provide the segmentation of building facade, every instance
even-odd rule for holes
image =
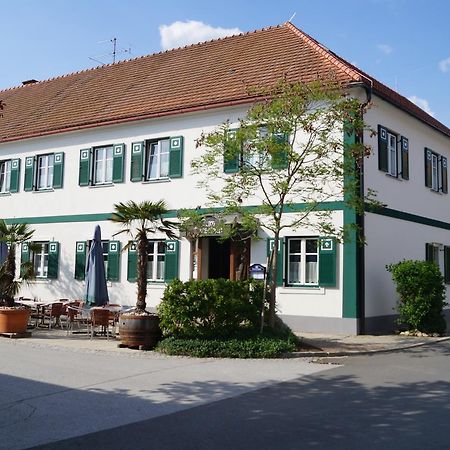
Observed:
[[[207,205],[206,193],[197,187],[198,177],[191,172],[191,162],[202,150],[195,145],[201,134],[211,132],[226,121],[235,126],[256,99],[248,88],[273,83],[282,78],[307,81],[333,72],[333,77],[347,86],[351,94],[372,104],[364,119],[378,134],[363,136],[374,152],[361,169],[361,185],[375,190],[386,207],[359,216],[339,198],[326,203],[336,226],[357,222],[364,230],[367,245],[359,245],[356,240],[339,244],[332,238],[321,238],[311,229],[284,230],[278,251],[280,264],[277,273],[277,302],[280,315],[294,330],[357,333],[393,328],[396,291],[385,266],[403,259],[431,259],[438,263],[450,284],[450,219],[447,174],[447,162],[450,155],[450,130],[396,93],[338,57],[289,23],[281,26],[182,48],[6,90],[0,93],[6,107],[0,126],[0,216],[10,222],[26,222],[35,230],[33,242],[40,244],[40,250],[31,251],[26,244],[21,247],[21,259],[33,261],[37,279],[21,289],[21,296],[42,299],[83,298],[86,255],[97,223],[101,226],[110,302],[133,306],[136,295],[136,251],[133,245],[122,251],[129,240],[110,219],[115,204],[120,202],[164,199],[174,218],[180,209],[202,210]],[[234,278],[239,250],[230,243],[223,243],[214,236],[203,236],[194,241],[183,236],[175,241],[156,234],[148,249],[148,306],[156,307],[170,279]],[[248,264],[265,264],[274,238],[260,230],[258,239],[250,243]]]

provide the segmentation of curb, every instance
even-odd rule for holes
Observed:
[[[362,350],[334,351],[312,351],[308,352],[306,351],[294,352],[290,353],[288,357],[294,358],[317,357],[335,357],[352,356],[363,355],[392,352],[405,350],[423,346],[430,345],[441,342],[450,340],[450,336],[446,336],[448,337],[436,338],[431,341],[423,341],[412,344],[409,344],[396,347],[383,348],[370,350],[366,349]]]

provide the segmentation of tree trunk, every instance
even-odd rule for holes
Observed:
[[[147,268],[148,258],[147,254],[148,248],[148,239],[144,232],[138,236],[137,249],[138,256],[137,273],[137,296],[136,309],[139,311],[145,311],[146,307],[147,283]]]
[[[276,281],[277,277],[278,257],[279,233],[275,233],[274,238],[274,242],[273,247],[271,251],[271,255],[270,273],[269,296],[269,315],[268,322],[269,326],[272,330],[275,328],[276,318]]]

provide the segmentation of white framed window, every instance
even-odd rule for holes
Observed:
[[[108,146],[106,147],[99,147],[94,149],[94,162],[93,167],[94,173],[93,180],[93,184],[97,185],[100,184],[107,184],[112,183],[113,177],[113,146]]]
[[[398,169],[397,171],[398,164],[397,141],[397,136],[388,132],[387,134],[388,142],[388,173],[393,176],[398,177]]]
[[[318,247],[318,237],[312,237],[310,238],[287,238],[287,248],[288,252],[287,257],[287,275],[288,273],[287,285],[295,286],[296,285],[318,285],[318,264],[319,260]]]
[[[147,141],[146,148],[146,155],[145,162],[146,160],[145,179],[148,180],[153,180],[165,178],[168,178],[169,172],[169,163],[170,141],[169,139],[162,139],[157,141]]]
[[[147,266],[147,281],[164,281],[165,263],[165,241],[149,241],[148,246],[148,250],[147,255],[148,259]]]
[[[431,184],[431,189],[437,191],[439,190],[440,183],[439,182],[439,158],[437,154],[433,153],[432,152],[431,161],[431,169],[432,167],[431,173],[432,177]]]
[[[1,161],[0,164],[0,193],[6,193],[10,191],[11,173],[11,160],[7,160],[5,161]]]
[[[37,247],[32,251],[32,261],[36,278],[47,278],[48,274],[49,247],[49,242],[36,242],[33,244]]]
[[[37,163],[37,172],[36,179],[37,183],[36,185],[38,190],[42,190],[49,189],[53,187],[53,182],[54,160],[54,154],[49,154],[47,155],[42,155],[38,156]]]

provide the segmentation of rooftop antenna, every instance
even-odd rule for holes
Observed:
[[[296,12],[293,13],[293,14],[288,21],[288,22],[292,22],[292,21],[296,15]]]
[[[117,39],[118,38],[114,37],[111,39],[96,42],[99,44],[104,43],[112,43],[113,47],[113,48],[112,52],[105,54],[99,55],[94,57],[90,57],[88,58],[103,65],[107,64],[109,63],[103,62],[104,61],[97,59],[99,58],[110,57],[111,55],[113,65],[116,61],[116,57],[118,54],[122,54],[126,53],[131,54],[131,46],[127,49],[122,48],[118,50],[117,47]]]

